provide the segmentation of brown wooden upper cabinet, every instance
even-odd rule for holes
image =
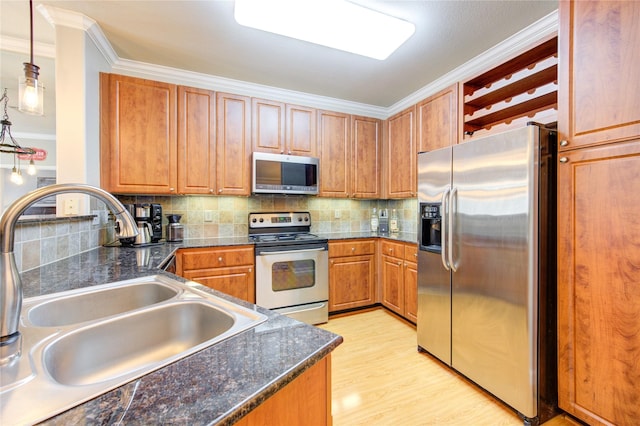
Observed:
[[[250,126],[251,108],[249,98],[114,74],[101,74],[101,186],[109,192],[128,194],[195,194],[250,195]]]
[[[217,129],[216,150],[218,160],[216,173],[217,193],[221,195],[250,195],[251,185],[251,101],[249,97],[225,93],[216,93],[216,112],[217,116],[216,125]]]
[[[350,135],[351,131],[349,114],[327,111],[318,111],[318,133],[320,168],[320,181],[319,196],[349,198],[350,156]]]
[[[316,157],[317,153],[316,144],[316,113],[315,109],[268,100],[252,98],[252,127],[253,151]]]
[[[380,172],[381,166],[381,150],[380,141],[382,124],[380,120],[374,118],[358,116],[351,116],[351,137],[352,141],[351,148],[351,166],[352,170],[350,196],[354,198],[368,198],[372,199],[379,198],[381,194]]]
[[[318,115],[318,134],[320,158],[320,196],[348,198],[378,198],[380,194],[380,182],[379,178],[380,162],[380,145],[381,121],[377,119],[321,110]]]
[[[216,190],[215,172],[216,168],[215,119],[215,93],[208,90],[178,86],[178,192],[182,194],[214,194]]]
[[[176,194],[177,182],[177,127],[176,98],[177,86],[171,84],[112,74],[101,74],[101,186],[108,191],[116,193],[161,194]]]
[[[558,112],[559,150],[570,149],[581,146],[613,142],[631,138],[640,134],[640,55],[638,51],[640,44],[640,6],[637,2],[560,1],[562,20],[560,27],[559,60],[559,107]]]
[[[417,104],[417,138],[418,152],[432,151],[441,148],[457,144],[458,140],[458,85],[457,83],[449,87]]]
[[[416,130],[416,105],[388,118],[384,154],[385,167],[384,176],[386,198],[410,198],[416,196],[416,144],[415,140]]]
[[[286,132],[284,153],[313,157],[317,157],[317,134],[316,130],[317,120],[317,113],[315,109],[302,106],[286,104],[286,115],[285,128]]]

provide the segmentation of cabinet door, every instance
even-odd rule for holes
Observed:
[[[332,426],[331,407],[331,355],[327,356],[318,362],[266,400],[235,423],[238,426],[290,425],[321,426]]]
[[[409,198],[415,196],[416,192],[416,171],[415,121],[415,106],[414,106],[388,119],[387,136],[385,143],[385,156],[386,166],[385,170],[386,190],[387,198]]]
[[[558,170],[558,245],[558,293],[559,407],[590,424],[636,424],[640,415],[640,387],[637,380],[640,375],[640,244],[640,139],[632,142],[613,144],[577,150],[561,154]]]
[[[375,303],[375,296],[374,289],[375,280],[374,255],[367,255],[363,256],[354,256],[331,258],[329,264],[329,312],[372,305]]]
[[[348,114],[344,114],[326,111],[319,111],[318,126],[320,157],[320,186],[319,195],[329,197],[348,197],[349,193],[350,147],[350,118]]]
[[[351,196],[358,198],[380,198],[380,187],[380,121],[376,119],[372,118],[356,116],[352,116],[352,132],[351,165],[352,169],[351,188]]]
[[[384,255],[381,256],[382,284],[382,304],[400,315],[404,315],[404,293],[403,270],[403,261],[397,258]]]
[[[404,272],[405,306],[404,317],[413,323],[417,323],[417,263],[406,261],[404,263]]]
[[[255,287],[254,268],[251,266],[238,266],[240,267],[218,268],[199,270],[184,271],[182,276],[187,279],[192,280],[206,286],[251,303],[255,303]]]
[[[184,194],[215,194],[215,165],[216,161],[215,142],[215,93],[208,90],[178,86],[178,163],[177,167],[178,177],[178,192]]]
[[[177,185],[177,173],[176,86],[171,84],[112,74],[101,74],[101,186],[110,192],[144,194],[168,194],[175,193]]]
[[[285,108],[283,103],[260,99],[252,98],[252,129],[253,151],[276,153],[277,154],[284,153],[285,147]]]
[[[444,147],[451,146],[457,144],[458,138],[458,118],[457,113],[458,107],[458,85],[454,84],[448,88],[424,100],[417,105],[417,117],[418,121],[417,128],[418,133],[417,138],[418,152],[432,151]]]
[[[216,93],[217,157],[216,169],[217,181],[217,194],[222,195],[250,195],[251,145],[250,97],[221,93]]]
[[[317,139],[316,130],[317,114],[315,109],[301,106],[286,104],[286,152],[287,154],[317,157]]]
[[[559,140],[563,141],[560,148],[569,149],[584,145],[624,140],[640,134],[640,79],[637,74],[640,69],[640,55],[637,50],[640,45],[640,1],[561,1],[559,5],[560,16],[559,35],[559,69],[558,120]]]

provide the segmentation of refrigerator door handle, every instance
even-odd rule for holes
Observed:
[[[449,187],[442,195],[441,206],[441,256],[441,260],[443,265],[448,272],[450,270],[450,266],[447,260],[447,253],[446,255],[447,247],[446,243],[447,239],[447,219],[448,204],[449,196],[451,191]]]
[[[454,255],[453,251],[454,246],[453,242],[453,238],[455,226],[454,217],[455,213],[454,208],[455,202],[457,199],[457,188],[453,187],[449,193],[448,212],[448,224],[449,228],[448,237],[448,263],[450,267],[453,272],[457,272],[458,268],[454,261]]]

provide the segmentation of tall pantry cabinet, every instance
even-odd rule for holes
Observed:
[[[640,417],[640,234],[640,56],[640,1],[560,1],[559,61],[558,160],[558,355],[559,407],[591,425],[635,425]]]

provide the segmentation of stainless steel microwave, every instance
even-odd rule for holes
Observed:
[[[299,194],[314,195],[318,194],[319,176],[319,158],[310,157],[253,152],[252,187],[252,192],[257,194],[261,193],[280,194]]]

